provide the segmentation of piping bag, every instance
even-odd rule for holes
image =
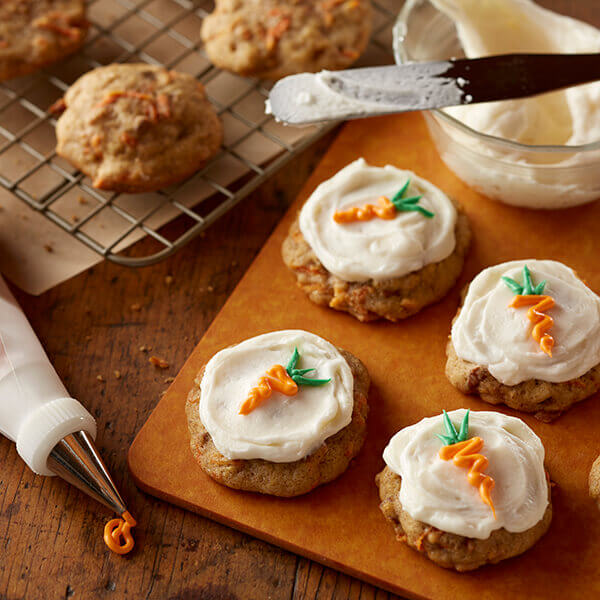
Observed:
[[[109,548],[119,554],[125,554],[133,548],[134,542],[130,530],[136,523],[129,513],[107,469],[94,444],[96,425],[94,418],[79,402],[69,396],[23,312],[0,275],[0,432],[16,443],[18,454],[36,474],[48,476],[57,475],[118,514],[121,518],[112,519],[105,525],[104,540]]]

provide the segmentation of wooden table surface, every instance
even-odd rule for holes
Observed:
[[[126,454],[130,444],[164,391],[235,286],[332,139],[331,134],[301,156],[199,238],[171,258],[155,266],[134,270],[105,262],[37,298],[13,290],[72,396],[81,400],[98,421],[97,445],[139,526],[135,531],[136,547],[130,556],[121,557],[108,552],[101,538],[109,511],[60,479],[35,476],[17,455],[14,444],[0,436],[0,600],[119,598],[203,600],[238,599],[340,599],[383,600],[392,596],[368,585],[156,499],[137,490],[127,471]],[[150,353],[165,359],[170,368],[161,370],[148,363]],[[151,353],[140,351],[141,346],[152,347]]]

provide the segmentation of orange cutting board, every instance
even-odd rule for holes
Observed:
[[[382,451],[390,437],[401,428],[428,416],[463,406],[478,410],[494,410],[490,405],[456,391],[444,377],[445,345],[462,286],[483,268],[502,261],[535,257],[561,260],[576,269],[594,290],[600,291],[598,240],[600,236],[600,203],[558,212],[538,212],[513,208],[486,199],[462,183],[443,165],[430,139],[422,115],[413,114],[358,121],[347,124],[305,186],[134,441],[129,453],[129,466],[136,484],[147,492],[402,595],[436,600],[563,599],[600,597],[600,513],[587,494],[587,476],[593,460],[600,451],[600,403],[596,397],[577,405],[553,424],[543,424],[528,416],[522,417],[544,441],[550,475],[557,484],[553,492],[554,518],[550,531],[533,549],[520,557],[464,575],[439,568],[418,553],[397,542],[391,527],[379,511],[374,476],[383,468]],[[364,362],[373,378],[367,439],[363,449],[348,471],[335,481],[297,499],[283,499],[235,491],[215,483],[203,473],[191,456],[184,406],[188,392],[201,365],[223,347],[267,331],[291,328],[307,329],[352,352]],[[318,184],[361,155],[374,165],[394,164],[425,177],[462,203],[471,221],[475,237],[461,281],[443,301],[398,324],[384,323],[361,324],[348,315],[312,304],[296,286],[280,257],[280,246],[298,209]]]

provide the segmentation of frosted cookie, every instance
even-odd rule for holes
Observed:
[[[298,284],[315,303],[348,312],[363,322],[382,318],[394,321],[411,316],[427,305],[439,300],[447,294],[461,273],[471,236],[467,218],[440,189],[411,172],[388,165],[382,168],[369,166],[362,158],[347,166],[317,188],[306,202],[293,224],[282,248],[284,262],[294,272]]]
[[[92,179],[94,186],[101,189],[132,193],[153,191],[181,181],[191,175],[219,150],[222,139],[222,125],[201,84],[190,75],[147,64],[114,64],[87,72],[71,86],[62,100],[54,108],[55,112],[63,112],[56,125],[57,152]]]
[[[596,500],[596,501],[600,510],[600,455],[592,465],[589,476],[589,491],[592,498]]]
[[[89,24],[85,18],[85,2],[81,0],[2,0],[0,4],[0,81],[28,74],[61,59],[74,52],[83,44]]]
[[[503,403],[515,409],[532,413],[540,420],[551,421],[573,404],[590,396],[600,389],[600,298],[583,283],[572,269],[556,261],[531,259],[500,264],[484,270],[471,282],[462,307],[455,318],[447,348],[446,374],[451,383],[465,393],[480,395],[482,399],[493,404]]]
[[[217,0],[214,12],[203,20],[201,34],[208,56],[216,66],[246,76],[274,79],[301,72],[315,72],[325,69],[342,69],[351,65],[362,53],[367,45],[371,30],[372,10],[369,0]]]
[[[300,495],[334,479],[344,472],[363,444],[366,435],[367,399],[370,381],[367,370],[357,358],[313,334],[299,330],[273,332],[255,337],[218,352],[201,370],[189,395],[186,406],[192,453],[204,471],[218,482],[232,488],[287,497]]]
[[[414,425],[404,428],[391,439],[383,454],[386,467],[376,478],[384,516],[392,523],[399,539],[441,566],[459,571],[468,571],[521,554],[534,545],[549,528],[552,517],[550,487],[544,465],[544,449],[540,440],[530,428],[519,419],[492,412],[471,412],[460,409],[446,414],[424,419]]]

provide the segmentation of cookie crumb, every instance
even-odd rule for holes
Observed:
[[[121,372],[119,370],[115,370],[114,373],[114,375],[116,379],[120,379],[121,377]]]
[[[43,248],[44,248],[45,251],[49,253],[53,253],[54,251],[54,249],[52,245],[50,244],[44,244]]]
[[[80,219],[79,218],[77,215],[71,215],[71,221],[75,223],[79,222]]]
[[[154,355],[149,358],[149,363],[158,368],[163,369],[169,368],[169,364],[164,360]]]
[[[88,204],[88,200],[84,197],[85,196],[79,195],[77,200],[79,204],[83,205],[87,205]]]
[[[105,381],[102,375],[100,374],[99,373],[96,377],[97,381],[102,382],[104,382]]]
[[[135,303],[131,305],[130,308],[133,311],[138,312],[141,310],[141,306],[139,303]]]
[[[168,384],[173,382],[175,379],[176,378],[171,376],[164,379],[164,383]]]
[[[148,346],[144,345],[143,345],[139,347],[139,351],[142,352],[149,352],[152,348]]]
[[[165,285],[169,286],[172,284],[174,280],[173,276],[169,275],[167,275],[164,280],[165,284]]]
[[[207,286],[207,291],[211,293],[214,292],[214,287],[212,286]]]

